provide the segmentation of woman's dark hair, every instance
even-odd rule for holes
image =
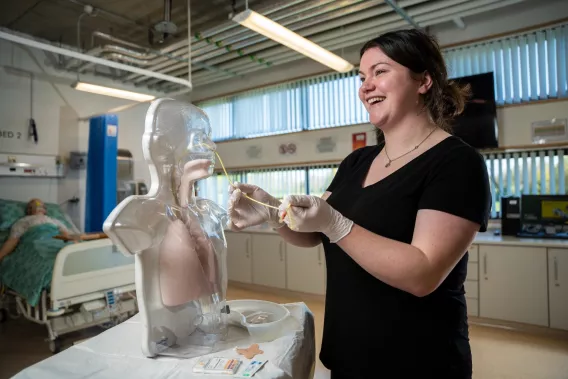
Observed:
[[[466,101],[470,94],[469,86],[460,86],[457,82],[449,81],[445,62],[441,53],[438,43],[435,38],[417,29],[410,29],[406,30],[399,30],[385,33],[374,39],[369,41],[361,48],[360,57],[369,49],[377,47],[391,59],[406,67],[417,76],[428,72],[432,79],[432,85],[429,91],[423,96],[424,106],[433,122],[445,131],[451,131],[451,123],[452,119],[463,112]],[[377,143],[382,143],[383,139],[382,131],[377,128]]]

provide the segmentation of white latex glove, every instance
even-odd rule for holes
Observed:
[[[281,202],[259,187],[251,184],[235,183],[235,187],[229,186],[230,197],[228,206],[229,226],[231,230],[238,231],[267,222],[270,227],[277,228],[284,226],[279,220],[278,209],[270,208],[253,201],[242,195],[245,194],[251,198],[261,202],[278,208]]]
[[[352,230],[353,222],[344,216],[332,207],[323,199],[319,197],[306,195],[290,195],[285,197],[280,207],[280,214],[284,214],[284,221],[292,230],[302,232],[320,232],[325,234],[330,240],[330,242],[335,243],[345,237]]]

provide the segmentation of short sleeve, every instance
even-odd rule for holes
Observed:
[[[29,226],[29,223],[26,218],[22,218],[14,223],[11,228],[10,233],[10,238],[20,238],[27,230]]]
[[[487,228],[492,201],[486,164],[481,155],[468,146],[458,149],[452,154],[445,157],[432,171],[429,176],[419,200],[418,209],[430,209],[445,212],[471,221],[480,224],[480,231],[485,232]]]

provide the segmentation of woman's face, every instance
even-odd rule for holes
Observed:
[[[359,97],[369,114],[371,123],[379,128],[397,123],[411,113],[416,115],[420,107],[419,100],[421,94],[426,93],[429,87],[429,76],[425,75],[423,80],[411,77],[411,70],[390,59],[380,48],[376,47],[367,50],[363,55],[360,62],[360,73],[361,85],[359,91]]]

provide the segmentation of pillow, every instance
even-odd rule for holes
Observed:
[[[26,210],[27,202],[25,202],[10,200],[0,199],[0,231],[9,230],[14,223],[26,215]],[[73,230],[74,228],[60,208],[59,205],[52,203],[45,203],[46,215],[60,221],[70,229],[68,230]]]
[[[23,202],[11,200],[0,199],[0,230],[9,230],[12,225],[18,220],[26,215],[26,206],[27,202]]]

